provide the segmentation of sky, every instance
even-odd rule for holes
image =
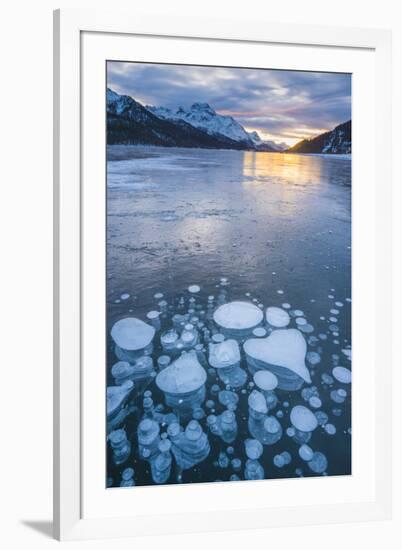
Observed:
[[[232,116],[248,131],[257,131],[263,139],[286,143],[292,145],[305,138],[310,138],[323,132],[332,129],[337,125],[351,119],[351,76],[347,74],[274,70],[266,69],[250,69],[120,62],[108,62],[107,74],[108,86],[118,93],[129,95],[144,105],[160,106],[176,109],[180,106],[187,108],[194,102],[207,102],[217,113]]]

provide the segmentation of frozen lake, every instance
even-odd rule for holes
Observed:
[[[312,374],[313,382],[319,389],[323,407],[337,430],[335,435],[314,434],[314,445],[328,457],[328,475],[350,474],[350,396],[340,406],[331,400],[330,393],[335,386],[322,388],[322,374],[330,373],[337,364],[351,367],[341,350],[351,345],[351,160],[346,158],[217,150],[122,146],[108,147],[107,178],[107,301],[108,329],[117,320],[131,314],[145,321],[147,311],[158,309],[156,293],[163,293],[165,301],[174,308],[180,296],[187,296],[188,285],[200,285],[197,299],[204,303],[209,295],[217,295],[223,290],[227,300],[251,300],[266,307],[287,304],[302,311],[314,330],[309,336],[326,335],[308,351],[320,347],[321,363]],[[292,477],[303,465],[297,457],[297,446],[289,439],[289,450],[284,443],[268,451],[266,477]],[[229,478],[231,472],[224,473],[214,462],[221,449],[211,442],[213,456],[193,472],[187,471],[187,481],[210,481]],[[288,468],[276,469],[271,465],[274,453],[288,449],[294,458]],[[142,473],[136,484],[151,484],[149,470],[137,460],[135,470]],[[306,404],[298,392],[283,400]],[[109,367],[117,360],[109,349]],[[247,428],[239,426],[239,434],[244,430],[242,441],[247,437]],[[117,477],[116,469],[110,465],[107,473]],[[229,281],[222,286],[221,278]],[[303,476],[312,474],[303,470]]]

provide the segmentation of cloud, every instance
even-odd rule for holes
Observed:
[[[255,129],[267,138],[285,140],[292,143],[304,137],[310,137],[322,131],[328,130],[351,118],[351,78],[349,74],[274,70],[266,69],[249,69],[141,63],[109,62],[107,73],[108,86],[117,92],[129,95],[143,104],[176,108],[180,106],[187,107],[197,101],[209,103],[217,112],[233,116],[248,129]]]

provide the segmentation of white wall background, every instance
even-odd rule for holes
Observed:
[[[399,549],[402,543],[401,425],[402,413],[400,391],[402,379],[398,372],[401,360],[397,353],[401,324],[397,321],[401,307],[401,250],[402,210],[402,173],[399,162],[402,149],[401,128],[402,70],[402,17],[400,0],[276,0],[248,0],[235,4],[235,0],[155,0],[151,2],[88,0],[77,2],[65,0],[16,1],[3,5],[1,17],[0,103],[2,110],[0,125],[1,176],[0,229],[2,259],[0,295],[1,343],[1,377],[0,396],[2,429],[0,433],[0,545],[6,549],[45,549],[58,544],[50,538],[52,467],[52,209],[52,10],[61,7],[105,8],[126,11],[144,10],[150,13],[189,13],[195,16],[201,12],[221,17],[232,14],[251,18],[265,17],[273,21],[392,28],[394,33],[394,159],[395,253],[398,257],[395,266],[394,332],[395,368],[394,458],[395,500],[394,519],[388,522],[202,535],[73,543],[75,548],[116,549],[145,545],[151,550],[162,547],[167,549],[233,548],[252,547],[290,549],[322,548],[329,550],[342,548]]]

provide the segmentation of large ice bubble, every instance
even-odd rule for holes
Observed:
[[[298,430],[302,432],[311,432],[317,428],[318,424],[317,418],[311,410],[306,407],[302,405],[296,405],[291,411],[290,416],[290,420],[293,426]]]
[[[228,367],[240,362],[240,351],[239,346],[237,340],[230,339],[217,344],[209,343],[209,362],[211,366],[217,369]]]
[[[266,319],[269,324],[273,327],[280,328],[286,327],[290,321],[290,317],[288,313],[283,309],[276,307],[268,307],[266,311]]]
[[[186,394],[197,390],[206,383],[207,374],[199,362],[197,357],[194,352],[185,353],[170,365],[158,373],[156,380],[156,384],[164,393],[175,394]]]
[[[272,372],[278,379],[278,388],[286,390],[296,390],[300,388],[304,382],[311,383],[311,379],[310,374],[305,364],[305,360],[307,347],[306,342],[300,331],[296,329],[279,329],[272,332],[267,338],[259,339],[254,338],[247,340],[243,345],[250,371],[255,373],[258,370],[266,369]]]
[[[234,336],[237,333],[241,334],[250,332],[260,324],[263,320],[263,313],[260,308],[250,302],[240,301],[234,301],[222,305],[215,310],[213,316],[214,322],[225,331],[233,332]]]

